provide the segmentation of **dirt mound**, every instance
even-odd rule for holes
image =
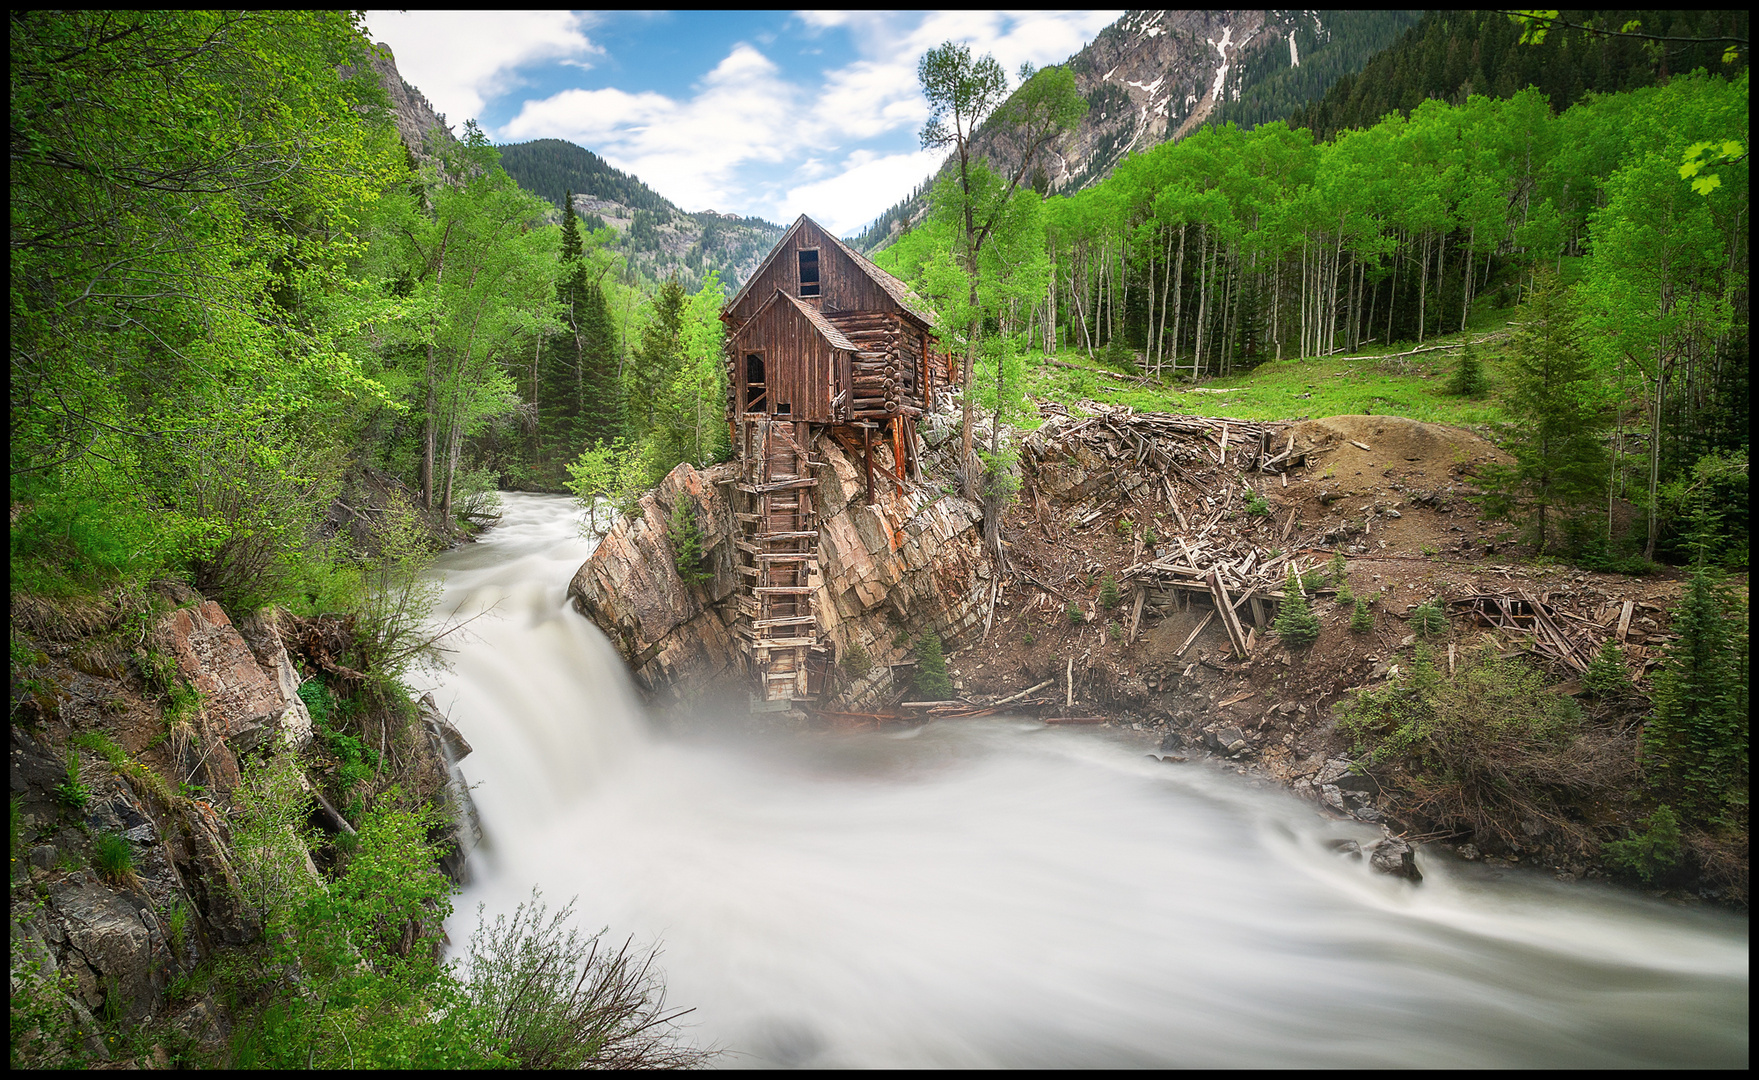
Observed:
[[[1470,431],[1454,427],[1426,423],[1395,416],[1345,415],[1308,420],[1295,428],[1296,441],[1316,447],[1328,467],[1341,475],[1376,472],[1441,477],[1453,472],[1471,476],[1482,464],[1511,462],[1509,456]]]

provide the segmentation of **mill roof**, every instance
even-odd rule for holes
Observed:
[[[812,223],[859,269],[878,285],[908,313],[929,327],[937,325],[934,313],[904,282],[882,269],[803,213],[777,241],[771,251],[734,296],[726,302],[725,309],[730,310],[738,305],[775,259],[790,237],[806,223]]]
[[[857,348],[845,335],[826,319],[822,313],[781,289],[776,289],[770,298],[752,316],[753,321],[780,299],[785,300],[803,314],[814,327],[834,348],[853,352]]]

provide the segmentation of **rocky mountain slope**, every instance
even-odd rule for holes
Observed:
[[[731,291],[743,283],[779,238],[784,228],[766,220],[713,211],[685,212],[635,177],[613,168],[594,153],[564,140],[547,139],[500,147],[503,166],[521,187],[560,207],[567,191],[574,192],[574,210],[591,227],[609,226],[619,233],[613,247],[628,259],[631,271],[656,281],[676,276],[687,290],[694,290],[710,272],[718,272]]]
[[[1269,101],[1298,93],[1290,108],[1324,92],[1338,75],[1356,70],[1418,16],[1416,12],[1341,13],[1256,10],[1132,11],[1106,29],[1067,62],[1091,109],[1078,128],[1041,153],[1034,167],[1044,189],[1069,195],[1105,178],[1127,154],[1188,135],[1203,124],[1231,112],[1245,125],[1265,119]],[[927,201],[919,194],[891,209],[855,241],[858,249],[875,250],[921,216]],[[1007,169],[1018,165],[1020,151],[1005,133],[980,129],[975,144],[976,153]],[[1276,76],[1304,67],[1329,73],[1315,83]]]

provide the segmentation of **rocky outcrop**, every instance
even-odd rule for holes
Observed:
[[[825,699],[848,706],[876,702],[910,685],[915,644],[931,629],[952,649],[968,642],[984,619],[994,579],[992,563],[982,547],[980,507],[927,485],[898,486],[883,477],[892,470],[889,446],[875,452],[876,501],[867,505],[865,472],[835,441],[822,437],[813,448],[820,516],[818,584],[814,599],[821,639],[828,640],[839,663]],[[733,695],[747,693],[746,655],[736,629],[733,520],[725,489],[736,474],[730,465],[700,471],[680,464],[641,504],[641,514],[618,522],[575,576],[568,589],[576,608],[610,636],[648,697],[662,704],[695,698],[715,687]],[[702,586],[686,586],[679,576],[665,526],[674,505],[688,499],[704,536],[705,565],[713,577]]]

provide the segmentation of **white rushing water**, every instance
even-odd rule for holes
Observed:
[[[486,835],[449,930],[454,941],[468,939],[478,908],[508,912],[538,884],[553,907],[577,895],[582,929],[661,944],[670,1002],[689,1006],[692,1041],[723,1047],[722,1066],[1745,1066],[1747,1061],[1747,920],[1721,911],[1681,908],[1615,889],[1419,856],[1425,879],[1417,888],[1330,853],[1325,839],[1377,835],[1354,823],[1330,821],[1288,794],[1200,764],[1162,765],[1134,732],[1052,729],[1027,720],[958,720],[901,732],[759,737],[653,734],[613,647],[565,602],[566,583],[589,552],[568,499],[507,493],[503,523],[478,544],[442,556],[443,613],[495,610],[472,623],[434,695],[475,749],[465,762]]]

